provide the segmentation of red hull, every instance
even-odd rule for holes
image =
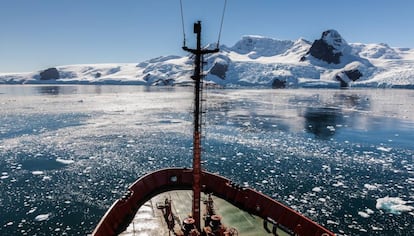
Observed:
[[[201,181],[202,191],[211,193],[228,201],[241,209],[251,213],[269,221],[277,224],[293,234],[307,236],[322,236],[335,235],[333,233],[304,216],[267,196],[250,188],[243,188],[235,185],[228,179],[215,174],[203,171],[201,174]],[[106,213],[92,234],[96,236],[116,235],[124,230],[128,225],[141,205],[157,194],[170,190],[181,189],[191,189],[192,185],[192,169],[180,168],[170,168],[153,172],[142,177],[129,187],[130,194],[116,201]]]

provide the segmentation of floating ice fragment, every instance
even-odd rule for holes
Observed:
[[[331,220],[327,220],[327,224],[339,225],[339,223],[335,221]]]
[[[373,214],[374,212],[374,211],[368,208],[364,211],[369,214]]]
[[[32,171],[32,174],[35,175],[42,175],[45,173],[42,171]]]
[[[44,221],[49,219],[50,215],[51,214],[39,214],[41,215],[37,215],[34,220],[37,221]]]
[[[6,179],[10,177],[8,175],[4,175],[0,177],[0,179]]]
[[[34,207],[30,209],[27,214],[30,214],[36,211],[37,209],[37,207]]]
[[[414,206],[406,205],[408,201],[405,201],[398,197],[390,197],[386,197],[377,199],[376,202],[376,207],[377,209],[381,209],[387,212],[398,215],[402,212],[409,212],[413,210],[414,210]]]
[[[332,132],[336,131],[335,130],[335,127],[333,126],[327,126],[326,128]]]
[[[344,186],[344,183],[339,181],[336,183],[332,184],[332,186],[336,187],[340,187]]]
[[[58,162],[66,165],[71,164],[75,162],[74,160],[67,160],[59,158],[57,158],[56,161]]]
[[[379,147],[378,146],[377,150],[386,152],[390,152],[392,149],[393,148]]]
[[[321,187],[315,187],[311,190],[314,192],[321,192],[322,188],[321,190]]]
[[[378,189],[377,185],[365,184],[364,183],[364,188],[368,189],[369,190],[374,190]]]
[[[381,231],[384,229],[379,227],[374,226],[370,227],[372,228],[372,230],[377,231]]]
[[[368,218],[371,216],[367,213],[362,211],[360,211],[359,210],[358,215],[364,218]]]
[[[41,179],[44,181],[46,181],[51,180],[51,176],[45,176]]]

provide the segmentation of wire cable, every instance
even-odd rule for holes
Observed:
[[[185,48],[186,44],[186,37],[185,33],[184,18],[183,7],[182,0],[180,0],[181,17],[182,24],[183,38],[183,45]]]
[[[217,48],[219,48],[220,41],[221,37],[221,34],[223,25],[225,12],[226,10],[227,0],[225,0],[222,14],[220,27],[218,39],[217,44]]]

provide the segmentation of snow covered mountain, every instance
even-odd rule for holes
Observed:
[[[385,87],[414,88],[414,49],[389,47],[385,44],[366,44],[356,43],[348,44],[336,30],[328,30],[323,32],[321,38],[312,42],[302,39],[294,41],[273,39],[260,36],[245,36],[232,47],[222,45],[219,53],[205,57],[205,68],[206,74],[205,81],[227,87],[253,86],[258,87],[331,87],[349,86],[358,87]],[[126,84],[149,85],[183,85],[191,83],[192,65],[192,60],[189,55],[184,57],[174,56],[164,56],[148,60],[140,63],[120,64],[100,64],[60,66],[39,72],[14,74],[0,74],[0,83],[16,84],[33,83],[69,83],[92,84]]]

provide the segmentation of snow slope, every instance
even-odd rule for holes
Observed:
[[[294,41],[273,39],[260,36],[245,36],[232,47],[222,45],[219,53],[206,56],[205,61],[206,81],[228,87],[252,86],[257,87],[271,87],[275,79],[286,81],[286,87],[340,87],[336,76],[345,77],[345,71],[358,70],[363,74],[357,81],[349,81],[351,87],[383,87],[414,88],[414,50],[406,48],[394,48],[384,44],[369,44],[353,43],[349,44],[335,31],[331,29],[331,34],[320,37],[338,52],[342,53],[339,64],[331,64],[307,54],[312,45],[309,41],[302,39]],[[13,84],[38,83],[119,84],[154,85],[181,85],[191,83],[192,65],[192,60],[189,55],[184,57],[174,56],[162,56],[139,63],[121,64],[98,64],[57,66],[61,78],[54,80],[40,80],[40,71],[31,73],[0,74],[0,83]]]

